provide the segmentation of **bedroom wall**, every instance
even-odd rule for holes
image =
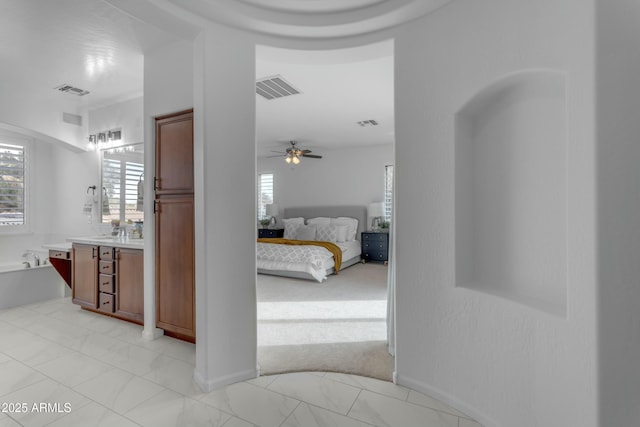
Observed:
[[[320,160],[305,159],[297,166],[285,163],[283,158],[258,158],[257,165],[258,173],[273,173],[275,201],[282,208],[295,206],[366,205],[372,202],[383,200],[384,190],[385,166],[394,164],[394,154],[393,143],[355,148],[346,148],[338,150],[315,150],[324,157]]]
[[[396,36],[396,124],[397,374],[399,383],[440,396],[488,426],[597,426],[596,330],[595,215],[593,208],[595,199],[594,139],[593,2],[574,0],[529,2],[525,0],[456,0],[432,14],[405,26]],[[553,314],[521,304],[514,299],[456,286],[455,159],[455,115],[472,97],[503,77],[520,71],[541,69],[561,72],[566,83],[566,130],[563,141],[567,161],[560,167],[567,181],[567,197],[560,201],[567,216],[552,221],[566,221],[566,279],[566,313]],[[505,197],[502,204],[503,226],[546,227],[524,221],[516,203],[510,205]],[[514,194],[526,194],[529,184],[509,178]],[[491,212],[493,198],[474,200],[481,211]],[[505,134],[517,138],[520,122],[511,122]],[[506,241],[500,244],[517,249],[528,242]],[[507,173],[517,162],[500,165]],[[510,238],[510,233],[495,235],[497,239]],[[496,156],[504,162],[512,162],[508,156]],[[538,173],[546,174],[543,165]],[[531,258],[532,267],[539,261]]]

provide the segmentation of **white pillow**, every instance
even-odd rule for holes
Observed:
[[[345,225],[333,225],[333,226],[336,230],[336,242],[340,243],[345,242],[347,241],[349,226]]]
[[[291,221],[293,222],[287,222],[287,220],[285,220],[284,227],[284,236],[282,236],[286,239],[296,239],[297,232],[299,228],[304,226],[304,224],[302,223]]]
[[[331,220],[331,225],[346,225],[348,228],[346,241],[356,240],[356,235],[358,227],[358,220],[354,218],[344,217],[339,217]]]
[[[302,217],[297,217],[295,218],[290,218],[284,219],[282,220],[285,225],[289,223],[290,224],[300,224],[304,225],[304,218]]]
[[[319,226],[321,225],[325,226],[329,226],[330,224],[331,219],[327,217],[317,217],[306,220],[306,225],[310,225],[314,224]]]
[[[310,225],[302,225],[298,226],[295,237],[294,239],[299,240],[316,240],[316,224]]]
[[[319,241],[323,241],[335,243],[337,242],[337,227],[328,225],[317,225],[316,240]]]

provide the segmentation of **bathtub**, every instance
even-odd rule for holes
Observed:
[[[0,265],[0,309],[4,309],[12,307],[34,303],[65,296],[65,286],[64,282],[52,266],[48,264],[36,267],[26,268],[21,264],[8,264],[4,265]]]

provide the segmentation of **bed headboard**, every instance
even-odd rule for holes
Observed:
[[[358,228],[356,238],[358,241],[360,238],[360,232],[367,230],[367,210],[366,206],[319,206],[317,207],[294,207],[284,208],[283,213],[283,218],[287,218],[302,217],[306,219],[317,217],[327,217],[331,218],[340,217],[347,217],[356,218],[358,221]]]

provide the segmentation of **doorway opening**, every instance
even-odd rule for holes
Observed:
[[[352,373],[391,381],[395,362],[389,351],[393,346],[393,309],[393,283],[392,234],[392,181],[395,156],[393,88],[393,40],[370,45],[338,50],[306,51],[260,46],[256,47],[257,225],[258,237],[321,241],[335,244],[342,252],[343,269],[337,274],[323,275],[336,259],[316,261],[316,268],[301,265],[291,245],[286,247],[259,239],[258,248],[257,304],[258,362],[262,374],[296,371],[327,371]],[[361,209],[362,215],[341,213],[347,208]],[[359,217],[352,228],[344,218]]]

